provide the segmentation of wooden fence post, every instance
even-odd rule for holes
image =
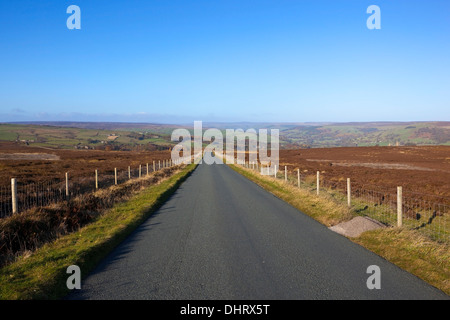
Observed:
[[[298,169],[298,188],[300,188],[300,181],[301,183],[300,178],[300,169]]]
[[[114,168],[115,180],[115,185],[117,185],[117,168]]]
[[[66,186],[65,184],[66,190],[66,197],[69,197],[69,185],[68,176],[68,172],[66,172],[65,174]]]
[[[96,168],[95,173],[95,188],[98,189],[98,171]]]
[[[347,203],[348,207],[351,207],[351,182],[350,178],[347,178]]]
[[[141,178],[142,174],[141,173],[142,169],[142,165],[140,163],[139,168],[139,178]]]
[[[146,171],[147,171],[146,175],[149,176],[149,165],[147,162],[146,167]]]
[[[321,172],[317,171],[317,176],[316,180],[317,188],[317,195],[319,195],[319,191],[320,179],[320,173]]]
[[[397,188],[397,225],[398,227],[402,227],[402,188],[403,187],[399,186]]]
[[[285,180],[287,183],[287,166],[285,166]]]
[[[161,168],[161,162],[162,161],[158,160],[158,170],[162,169]]]
[[[154,162],[153,160],[153,172],[157,171],[156,170],[155,160]]]
[[[12,178],[11,180],[12,206],[12,213],[15,214],[18,212],[17,195],[17,183],[15,178]]]
[[[274,165],[274,177],[277,178],[277,165]]]
[[[128,167],[128,176],[130,180],[131,178],[131,169],[129,165]]]

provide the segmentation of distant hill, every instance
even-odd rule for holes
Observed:
[[[338,123],[253,123],[249,122],[235,123],[205,123],[204,127],[215,127],[221,129],[229,128],[232,129],[240,128],[244,130],[252,128],[256,130],[261,128],[276,129],[280,129],[280,145],[285,149],[301,147],[330,147],[353,146],[365,146],[412,145],[450,145],[450,122],[360,122]]]
[[[381,146],[396,145],[450,145],[450,122],[370,122],[366,123],[340,123],[321,125],[301,125],[281,131],[280,135],[284,145],[300,145],[312,147],[362,146],[373,146],[377,145]]]
[[[0,141],[14,141],[17,143],[37,147],[67,149],[89,149],[112,150],[161,150],[168,149],[174,145],[170,141],[170,134],[173,129],[168,127],[161,127],[149,129],[142,128],[126,130],[114,125],[100,123],[94,124],[78,123],[79,127],[74,127],[70,124],[53,123],[53,125],[31,124],[0,124]],[[98,129],[94,127],[103,128]]]
[[[101,130],[130,131],[143,131],[148,132],[170,134],[173,129],[182,127],[179,125],[163,124],[141,123],[112,122],[81,122],[59,121],[34,121],[30,122],[11,122],[10,124],[38,125],[58,127],[78,128],[85,129]]]
[[[280,144],[283,149],[325,147],[358,146],[419,145],[450,145],[450,121],[440,122],[363,122],[335,123],[259,123],[245,122],[233,123],[207,122],[203,123],[203,129],[212,128],[217,128],[221,130],[239,128],[245,130],[252,128],[256,130],[263,128],[280,130]],[[106,148],[115,150],[120,149],[138,148],[151,149],[169,148],[175,144],[169,140],[173,129],[184,127],[192,132],[193,123],[185,126],[164,124],[133,123],[73,122],[22,122],[11,124],[0,124],[0,140],[15,141],[46,147],[67,148],[87,147],[99,149]]]

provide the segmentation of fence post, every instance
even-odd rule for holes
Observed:
[[[153,172],[157,171],[156,170],[155,160],[154,162],[153,160]]]
[[[17,186],[16,179],[12,177],[11,182],[12,202],[12,213],[15,214],[18,212],[17,197]]]
[[[117,185],[117,168],[114,168],[115,180],[115,185]]]
[[[130,180],[131,178],[131,170],[129,165],[128,167],[128,176]]]
[[[350,178],[347,178],[347,203],[348,207],[351,207],[351,182]]]
[[[141,178],[142,165],[140,163],[139,168],[139,178]]]
[[[274,165],[274,177],[277,178],[277,167],[278,166]]]
[[[146,175],[149,176],[149,165],[147,162],[146,167],[146,171],[147,171]]]
[[[98,171],[96,168],[95,173],[95,188],[98,189]]]
[[[69,187],[68,176],[68,172],[65,173],[66,187],[66,197],[69,197]]]
[[[300,188],[300,181],[301,183],[300,178],[300,169],[298,169],[298,188]]]
[[[287,166],[285,166],[285,182],[287,182]]]
[[[162,169],[161,168],[161,162],[162,161],[158,160],[158,170]]]
[[[402,227],[402,188],[403,187],[399,186],[397,188],[397,225],[398,227]]]
[[[316,181],[317,187],[317,195],[319,195],[319,191],[320,179],[320,173],[321,172],[317,171],[317,176],[316,180],[318,181]]]

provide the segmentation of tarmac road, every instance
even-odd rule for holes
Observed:
[[[225,165],[203,165],[199,166],[170,199],[102,262],[82,283],[82,289],[74,291],[68,298],[76,299],[259,299],[449,299],[447,295],[342,236],[337,234],[261,188]],[[381,271],[381,289],[368,289],[366,283],[369,276],[366,272],[369,265],[378,265]]]

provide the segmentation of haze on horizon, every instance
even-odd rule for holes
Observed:
[[[25,121],[91,121],[114,122],[187,123],[197,120],[212,122],[351,122],[386,121],[450,121],[450,81],[450,3],[444,0],[426,1],[387,0],[335,1],[326,0],[194,1],[91,1],[20,0],[0,3],[0,122]],[[75,4],[81,8],[81,30],[70,30],[66,28],[67,6]],[[368,30],[366,8],[373,3],[381,7],[381,30]]]

